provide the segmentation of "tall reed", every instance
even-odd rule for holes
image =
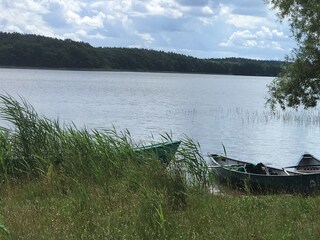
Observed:
[[[174,169],[186,174],[186,178],[189,184],[198,187],[202,188],[206,188],[209,183],[208,172],[208,166],[203,156],[199,143],[195,142],[189,137],[185,136],[181,142],[181,146],[178,151],[175,161],[173,161],[172,165]]]
[[[131,145],[130,133],[126,132],[119,134],[114,130],[107,130],[100,132],[95,130],[79,129],[72,124],[64,128],[60,127],[59,121],[53,121],[45,117],[39,116],[32,106],[22,99],[22,103],[9,96],[0,95],[1,102],[0,113],[1,118],[9,122],[10,126],[8,129],[2,128],[0,134],[0,161],[1,159],[0,173],[2,177],[25,177],[30,178],[43,176],[47,176],[49,171],[60,171],[77,178],[91,179],[95,181],[102,181],[102,177],[104,178],[113,174],[119,174],[126,161],[134,160],[135,156]]]
[[[150,155],[143,156],[136,154],[133,147],[135,146],[129,131],[118,132],[114,129],[108,130],[98,131],[94,129],[78,129],[73,123],[62,128],[58,121],[51,120],[38,114],[33,107],[22,98],[18,101],[11,96],[7,95],[0,95],[0,117],[10,123],[10,128],[0,128],[0,158],[1,162],[0,169],[0,175],[3,180],[10,178],[47,178],[51,181],[54,176],[61,175],[70,176],[74,179],[83,179],[99,183],[105,183],[112,177],[119,177],[123,176],[126,166],[136,165],[140,166],[158,160],[152,159]],[[177,183],[183,179],[184,183],[188,182],[193,184],[205,186],[207,179],[207,165],[200,152],[200,146],[189,138],[185,137],[182,141],[181,146],[175,158],[166,170],[173,182]],[[163,141],[172,141],[171,134],[162,134],[161,136]]]

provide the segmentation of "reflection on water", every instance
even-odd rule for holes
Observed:
[[[153,135],[157,138],[162,132],[172,132],[174,138],[178,138],[186,134],[201,144],[204,155],[208,152],[223,153],[222,143],[226,146],[228,156],[250,161],[271,163],[278,166],[290,165],[296,163],[300,155],[306,151],[320,157],[320,150],[318,143],[320,134],[319,127],[320,120],[318,111],[297,111],[277,112],[272,116],[264,106],[267,90],[266,86],[273,78],[234,76],[187,74],[111,72],[64,71],[0,69],[0,93],[8,93],[14,96],[20,95],[33,105],[39,113],[53,119],[59,118],[60,122],[74,122],[79,128],[85,125],[91,128],[110,128],[115,126],[117,130],[128,129],[134,139],[147,141]]]

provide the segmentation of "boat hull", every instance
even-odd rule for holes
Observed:
[[[290,175],[286,176],[282,175],[281,176],[275,175],[265,175],[253,174],[235,171],[228,169],[225,167],[218,167],[213,169],[214,172],[217,179],[220,183],[224,183],[237,188],[244,189],[256,192],[277,193],[299,193],[303,194],[320,193],[320,174],[316,173],[315,174],[299,175]]]
[[[267,170],[265,174],[256,174],[256,173],[240,171],[240,169],[248,165],[252,164],[244,161],[236,160],[213,154],[212,157],[214,165],[212,168],[214,174],[219,183],[222,183],[239,189],[248,190],[255,192],[274,193],[286,193],[307,194],[320,193],[320,173],[307,173],[289,172],[283,169],[266,166]]]
[[[135,152],[144,156],[148,156],[158,158],[164,165],[168,165],[173,158],[180,145],[181,141],[169,141],[167,142],[159,143],[146,146],[139,147],[134,149]]]

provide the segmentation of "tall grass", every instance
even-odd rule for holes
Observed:
[[[118,133],[115,129],[100,131],[93,129],[79,129],[71,123],[62,129],[58,121],[54,121],[42,116],[39,116],[32,106],[22,99],[20,103],[11,96],[1,95],[0,117],[9,122],[11,127],[7,129],[3,128],[0,129],[0,158],[1,162],[0,169],[0,175],[3,181],[9,178],[41,178],[46,177],[52,180],[54,174],[62,173],[75,179],[84,179],[98,183],[107,182],[109,177],[118,177],[123,174],[125,166],[131,162],[135,163],[146,164],[141,162],[146,160],[150,162],[150,157],[142,158],[135,153],[133,148],[134,144],[128,131]],[[199,153],[198,146],[190,139],[186,137],[182,142],[182,148],[179,152],[177,160],[171,167],[175,168],[175,172],[183,170],[188,172],[199,183],[204,181],[205,162]],[[163,141],[172,141],[169,134],[162,134]]]
[[[129,134],[126,132],[119,134],[114,130],[108,130],[103,132],[99,132],[95,130],[79,129],[72,124],[64,128],[60,127],[59,122],[50,120],[44,117],[40,117],[33,108],[26,101],[22,101],[22,104],[9,96],[0,96],[2,103],[0,110],[1,117],[11,123],[11,129],[1,129],[1,143],[0,154],[1,160],[0,175],[5,178],[10,177],[18,178],[22,177],[33,178],[43,177],[62,170],[66,174],[78,178],[96,181],[105,181],[109,176],[119,174],[122,168],[127,161],[134,161],[135,156],[130,145],[131,140]]]

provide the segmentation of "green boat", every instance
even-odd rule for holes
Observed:
[[[242,190],[249,189],[253,192],[266,193],[282,193],[305,194],[314,194],[320,192],[320,172],[308,172],[306,173],[295,170],[289,171],[285,168],[278,168],[267,166],[261,163],[255,164],[243,161],[233,159],[223,156],[215,154],[208,155],[212,160],[213,165],[211,167],[212,171],[219,183],[225,184]]]
[[[168,165],[173,158],[180,145],[181,141],[168,141],[166,142],[158,143],[140,147],[134,148],[134,151],[143,155],[144,156],[157,157],[164,165]]]

